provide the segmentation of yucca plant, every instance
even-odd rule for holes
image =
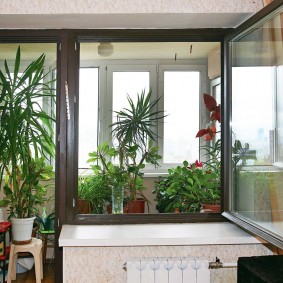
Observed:
[[[55,152],[52,124],[56,120],[44,111],[38,102],[38,99],[43,97],[53,99],[53,95],[50,81],[44,67],[45,59],[45,55],[43,54],[21,71],[21,52],[20,47],[18,47],[14,64],[14,68],[11,70],[6,59],[3,67],[0,71],[0,172],[1,188],[4,179],[4,189],[5,197],[0,202],[0,206],[10,206],[10,216],[21,218],[30,217],[35,211],[35,206],[43,203],[42,192],[42,187],[38,184],[41,179],[49,178],[52,174],[51,166],[47,166],[42,158],[53,157]]]
[[[163,111],[158,111],[157,106],[160,99],[161,98],[151,101],[152,89],[146,94],[144,89],[140,94],[137,95],[137,101],[135,104],[129,95],[127,95],[128,104],[128,108],[124,108],[119,111],[113,111],[117,116],[117,121],[111,125],[113,137],[116,138],[120,146],[127,145],[129,146],[134,145],[138,145],[140,150],[144,151],[143,150],[147,149],[149,140],[156,141],[157,135],[153,130],[154,127],[156,127],[159,121],[164,118]]]
[[[129,191],[129,199],[134,201],[138,197],[145,198],[142,192],[145,189],[143,185],[143,173],[140,171],[145,167],[145,163],[152,164],[158,167],[158,161],[161,157],[158,153],[158,147],[153,145],[153,142],[157,140],[157,135],[154,129],[164,117],[164,112],[157,109],[160,98],[158,99],[152,100],[152,93],[151,89],[147,94],[144,89],[142,92],[137,94],[137,100],[136,104],[128,94],[127,98],[128,102],[128,107],[114,112],[117,116],[117,121],[111,124],[113,140],[118,142],[117,151],[120,167],[127,168],[129,179],[128,187]]]

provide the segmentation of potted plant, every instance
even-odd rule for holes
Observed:
[[[155,188],[153,192],[156,196],[157,205],[156,206],[157,210],[161,213],[184,212],[200,212],[202,208],[202,204],[205,197],[207,185],[211,182],[212,175],[204,170],[201,163],[197,161],[193,164],[189,164],[188,161],[184,161],[182,166],[179,166],[169,169],[167,177],[160,177],[159,181],[155,182]]]
[[[90,157],[87,162],[90,163],[93,170],[93,174],[92,177],[101,181],[100,185],[95,188],[104,191],[103,195],[104,193],[107,197],[106,201],[108,201],[112,204],[111,213],[115,214],[124,213],[124,199],[125,191],[129,185],[129,178],[127,170],[124,168],[123,163],[118,165],[114,163],[114,159],[118,156],[118,151],[113,147],[111,147],[105,142],[98,146],[96,151],[89,153]],[[94,194],[92,197],[95,198]]]
[[[204,152],[203,156],[205,157],[203,163],[203,168],[207,174],[204,176],[203,185],[205,189],[204,197],[202,206],[203,212],[211,212],[220,213],[221,211],[221,163],[221,140],[219,139],[212,143],[208,143],[200,148],[202,152]]]
[[[0,70],[0,164],[0,180],[5,180],[3,187],[5,196],[0,202],[0,206],[9,206],[10,214],[9,219],[11,219],[13,227],[13,239],[16,241],[30,241],[33,222],[37,207],[44,202],[44,188],[40,183],[41,180],[46,180],[53,176],[52,167],[45,164],[45,157],[54,157],[55,147],[53,138],[52,122],[56,121],[40,107],[37,101],[38,97],[53,97],[52,91],[44,69],[45,55],[43,54],[37,59],[31,63],[21,73],[21,54],[20,47],[18,47],[14,64],[14,69],[10,70],[9,65],[5,59],[4,66],[5,72]],[[26,239],[16,236],[17,226],[12,222],[21,219],[25,222],[29,218],[31,222],[31,227]]]
[[[216,134],[221,132],[217,124],[222,122],[221,121],[220,104],[217,104],[216,100],[210,95],[204,93],[204,102],[206,106],[210,113],[210,122],[207,128],[199,130],[196,137],[205,137],[206,144],[200,148],[204,151],[205,162],[203,160],[204,167],[207,172],[211,172],[211,179],[208,185],[210,189],[207,186],[207,192],[205,202],[203,206],[204,210],[210,212],[212,211],[217,212],[221,211],[220,201],[221,185],[221,138],[216,139]],[[247,160],[256,160],[256,155],[255,151],[250,149],[248,144],[243,145],[239,140],[235,140],[232,149],[232,156],[233,170],[239,171],[239,167],[241,167],[245,164]]]
[[[206,107],[210,113],[210,122],[206,129],[202,129],[198,131],[196,137],[205,137],[206,144],[200,148],[204,152],[203,156],[204,158],[203,165],[206,172],[211,172],[209,176],[211,180],[207,184],[206,193],[203,205],[203,211],[208,212],[221,212],[221,206],[220,204],[221,194],[221,138],[216,139],[216,134],[220,132],[219,126],[216,124],[219,123],[220,125],[221,119],[220,104],[217,104],[216,100],[210,95],[205,93],[203,94],[204,102]]]
[[[144,206],[146,199],[142,191],[146,189],[143,185],[143,175],[142,170],[145,166],[145,163],[152,164],[158,167],[158,161],[161,157],[158,153],[158,147],[152,145],[152,141],[156,141],[157,137],[152,127],[156,127],[159,121],[164,118],[163,111],[158,111],[157,108],[160,98],[152,101],[151,100],[152,91],[151,90],[146,94],[144,90],[137,96],[137,101],[135,104],[129,96],[127,96],[128,104],[128,108],[124,108],[119,111],[115,111],[118,120],[111,125],[113,140],[117,142],[117,147],[119,166],[126,168],[128,175],[128,187],[127,194],[129,210],[129,213],[143,212]],[[141,207],[143,210],[135,211],[136,207]],[[140,202],[142,203],[141,205],[137,204]]]
[[[92,163],[91,167],[94,171],[94,175],[106,176],[107,181],[112,190],[112,213],[122,213],[126,211],[130,213],[144,213],[144,202],[147,200],[142,191],[146,189],[143,184],[143,174],[142,169],[145,167],[145,163],[152,164],[158,167],[158,161],[161,157],[158,153],[158,147],[152,145],[152,142],[157,138],[152,129],[162,117],[161,112],[154,110],[158,103],[159,99],[151,102],[151,91],[146,95],[144,91],[138,95],[136,105],[128,95],[129,107],[117,112],[117,122],[111,124],[114,147],[105,142],[98,146],[96,151],[89,153],[90,158],[87,162]],[[120,201],[119,209],[116,209],[116,199]],[[121,206],[126,205],[126,209]]]
[[[107,209],[107,205],[111,203],[111,189],[109,177],[107,172],[100,170],[102,169],[95,168],[94,173],[85,176],[83,175],[79,177],[79,183],[78,196],[79,204],[78,206],[80,214],[86,214],[90,213],[99,214],[105,213]]]

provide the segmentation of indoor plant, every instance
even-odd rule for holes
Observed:
[[[118,165],[114,163],[114,159],[118,156],[118,151],[113,147],[111,147],[105,142],[97,146],[97,151],[89,153],[90,157],[87,162],[91,164],[93,171],[92,177],[101,181],[100,185],[96,186],[95,190],[100,190],[104,191],[99,193],[107,196],[107,198],[102,201],[104,202],[105,200],[112,204],[111,213],[116,214],[124,212],[124,194],[129,185],[129,178],[127,170],[124,168],[123,163]],[[93,199],[97,196],[92,196]]]
[[[200,148],[204,151],[205,160],[203,162],[205,169],[209,172],[213,173],[215,176],[214,183],[215,181],[215,186],[214,190],[212,191],[208,189],[204,206],[207,207],[207,205],[213,205],[217,212],[221,211],[220,205],[221,181],[221,139],[217,137],[217,133],[220,133],[221,114],[220,109],[220,105],[216,101],[211,95],[205,94],[203,96],[205,105],[210,113],[210,122],[207,128],[199,130],[196,137],[205,137],[206,144]],[[234,143],[232,147],[232,160],[233,170],[239,171],[241,167],[245,164],[247,160],[256,160],[256,154],[255,150],[251,150],[247,142],[243,147],[241,141],[235,139]],[[213,191],[217,192],[218,190],[218,194],[214,194]]]
[[[204,101],[206,107],[210,113],[210,122],[206,129],[202,129],[198,131],[196,137],[200,137],[205,136],[205,140],[206,144],[201,147],[202,152],[204,152],[203,156],[204,158],[203,165],[206,172],[211,172],[209,176],[211,180],[207,183],[205,196],[203,202],[203,211],[208,212],[214,212],[221,213],[221,207],[220,203],[221,197],[221,139],[217,137],[217,133],[220,133],[219,125],[221,121],[221,109],[220,104],[217,103],[214,97],[208,94],[204,93],[203,95]]]
[[[108,179],[106,174],[90,174],[85,176],[83,175],[79,176],[78,200],[79,202],[79,213],[82,214],[94,213],[95,214],[101,214],[105,212],[107,206],[111,201],[111,189],[109,189],[109,182],[106,180]]]
[[[14,64],[14,69],[10,70],[9,66],[6,60],[4,62],[4,72],[0,70],[0,145],[0,180],[6,179],[3,187],[5,196],[0,202],[0,206],[9,206],[11,220],[30,218],[32,225],[36,210],[36,207],[44,202],[43,196],[44,192],[43,188],[40,184],[40,180],[52,177],[52,167],[45,164],[45,157],[54,157],[55,147],[53,139],[53,135],[52,122],[56,121],[38,105],[37,99],[41,97],[49,98],[53,97],[52,91],[50,87],[51,83],[44,69],[45,55],[43,54],[21,71],[21,54],[20,47],[18,47]],[[31,230],[28,237],[22,241],[26,241],[30,240]],[[16,242],[19,239],[14,233],[13,237]],[[13,233],[17,230],[15,224],[13,224]]]
[[[144,202],[146,199],[142,191],[146,189],[143,184],[143,174],[142,170],[146,163],[158,166],[158,161],[161,157],[158,153],[158,147],[152,145],[153,141],[157,139],[153,129],[160,119],[164,117],[161,111],[156,110],[159,99],[151,101],[151,90],[147,94],[143,90],[137,97],[136,103],[127,95],[128,107],[116,112],[117,117],[117,121],[110,125],[112,132],[113,147],[107,141],[98,146],[96,151],[89,153],[90,158],[87,162],[92,163],[92,168],[94,171],[94,175],[99,175],[103,174],[108,177],[109,186],[112,186],[112,196],[120,191],[123,195],[123,202],[128,208],[129,213],[144,212]],[[136,207],[136,203],[142,201],[142,210],[138,211],[132,209]],[[120,214],[124,211],[120,206]],[[115,206],[112,199],[112,207]]]
[[[129,95],[127,96],[128,104],[128,108],[123,108],[122,110],[113,112],[117,115],[117,121],[111,125],[112,131],[112,137],[114,141],[117,141],[117,146],[119,165],[125,167],[128,173],[129,184],[127,193],[129,210],[129,213],[135,213],[135,207],[139,207],[138,202],[142,202],[142,208],[144,208],[144,203],[145,197],[141,191],[145,189],[143,185],[143,173],[140,171],[145,167],[145,163],[153,164],[154,166],[158,166],[158,161],[161,157],[158,153],[158,147],[152,145],[152,141],[156,141],[157,137],[156,133],[153,131],[153,127],[156,127],[159,121],[164,118],[163,111],[158,111],[157,108],[160,98],[152,101],[152,92],[151,90],[146,94],[144,90],[139,94],[137,96],[137,101],[135,104]]]
[[[214,174],[211,174],[203,169],[202,163],[197,161],[193,164],[189,164],[188,161],[184,161],[182,165],[172,168],[168,170],[168,176],[164,177],[160,177],[159,181],[155,182],[155,188],[153,192],[156,196],[157,205],[156,206],[157,210],[162,213],[177,212],[200,212],[202,207],[203,202],[207,193],[207,188],[211,189],[214,188],[213,184]]]

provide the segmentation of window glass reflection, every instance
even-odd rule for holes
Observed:
[[[283,236],[283,188],[282,129],[283,120],[282,111],[282,80],[283,53],[282,44],[282,10],[256,28],[251,29],[249,33],[234,41],[231,45],[233,57],[232,78],[232,155],[233,173],[232,177],[233,191],[233,210],[248,221],[261,226],[279,236]]]

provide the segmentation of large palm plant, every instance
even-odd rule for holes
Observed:
[[[156,128],[158,124],[164,117],[164,112],[157,109],[159,99],[152,100],[152,93],[151,89],[147,94],[144,90],[139,94],[137,96],[137,101],[135,104],[130,96],[127,96],[128,103],[128,107],[115,112],[118,120],[111,125],[113,138],[118,142],[117,150],[120,167],[126,167],[129,174],[129,188],[130,200],[136,199],[138,195],[145,198],[142,192],[144,188],[142,179],[144,174],[140,171],[145,167],[145,163],[149,163],[154,165],[158,165],[158,161],[161,157],[158,153],[158,147],[153,145],[153,141],[157,140]]]
[[[152,92],[151,90],[146,94],[144,89],[140,94],[137,95],[137,101],[135,104],[129,95],[127,96],[128,104],[128,108],[123,108],[122,110],[113,112],[117,114],[117,121],[111,125],[112,129],[113,136],[118,140],[119,144],[123,145],[138,145],[141,151],[147,148],[150,139],[154,141],[156,140],[157,136],[156,132],[152,130],[164,116],[163,111],[159,111],[156,109],[160,98],[153,101],[151,101]]]
[[[0,72],[0,181],[5,177],[4,191],[5,195],[4,199],[0,201],[0,206],[5,206],[10,205],[10,215],[21,218],[28,217],[34,213],[35,206],[43,201],[42,196],[43,187],[38,185],[39,180],[49,178],[53,171],[41,161],[43,157],[54,156],[55,148],[53,138],[52,122],[55,120],[43,110],[38,101],[39,98],[46,97],[52,97],[51,81],[48,79],[48,75],[44,70],[45,55],[43,54],[30,64],[25,70],[21,72],[21,51],[19,46],[18,48],[14,64],[14,69],[10,70],[7,60],[4,61],[4,68]]]

